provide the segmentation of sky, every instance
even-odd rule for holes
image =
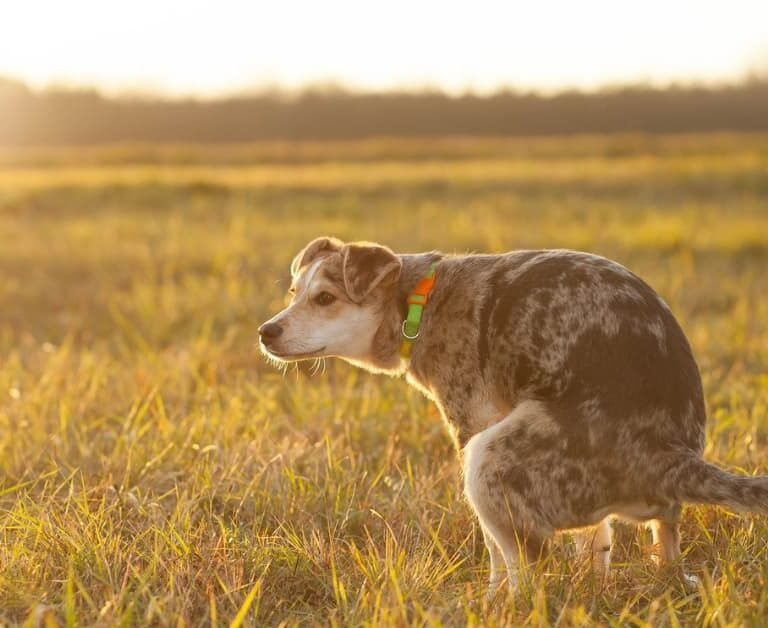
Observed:
[[[0,3],[0,75],[25,81],[36,88],[54,85],[95,86],[109,93],[154,91],[170,95],[214,96],[267,87],[295,88],[311,84],[336,84],[364,90],[429,87],[459,93],[467,91],[486,92],[505,87],[551,91],[566,88],[586,89],[640,82],[663,85],[672,82],[725,82],[738,80],[750,72],[768,74],[768,0],[693,1],[673,0],[486,1],[381,0],[377,2],[332,0],[216,0],[10,0]]]

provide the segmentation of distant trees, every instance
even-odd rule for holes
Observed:
[[[609,89],[594,93],[569,91],[550,96],[505,91],[488,96],[467,95],[454,97],[434,92],[353,93],[340,90],[309,90],[294,96],[272,93],[241,96],[208,101],[185,99],[107,98],[92,90],[63,90],[33,91],[18,82],[0,78],[0,145],[88,144],[125,141],[192,142],[228,142],[291,139],[346,139],[376,136],[469,135],[532,135],[574,133],[606,133],[634,131],[656,133],[728,130],[737,131],[768,131],[768,81],[757,80],[734,86],[653,88],[643,86]]]

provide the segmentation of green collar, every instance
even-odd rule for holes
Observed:
[[[425,276],[421,278],[407,300],[408,308],[408,312],[402,326],[402,339],[400,347],[400,355],[404,358],[410,358],[413,344],[418,337],[422,314],[427,303],[435,282],[435,273],[437,262],[433,262],[430,266]]]

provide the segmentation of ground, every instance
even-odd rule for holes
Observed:
[[[532,247],[566,247],[593,251],[618,260],[645,278],[664,297],[688,334],[702,371],[709,418],[705,458],[748,474],[768,471],[768,136],[711,135],[656,138],[639,136],[524,139],[385,140],[329,144],[271,144],[235,147],[141,146],[0,151],[0,622],[54,625],[499,625],[761,625],[768,620],[768,520],[711,507],[686,507],[682,521],[685,562],[702,583],[694,593],[652,566],[648,534],[620,526],[612,579],[603,587],[573,555],[570,538],[561,537],[515,598],[484,601],[487,562],[481,534],[462,496],[458,462],[434,408],[401,380],[370,376],[335,361],[281,372],[263,361],[256,346],[258,325],[282,307],[290,259],[305,242],[318,235],[381,241],[398,251],[493,252]]]

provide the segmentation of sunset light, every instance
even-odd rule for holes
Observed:
[[[53,84],[94,85],[110,91],[144,91],[211,96],[264,87],[294,87],[327,82],[362,89],[430,87],[456,92],[471,90],[482,92],[506,86],[547,90],[564,87],[591,88],[608,84],[736,81],[751,73],[763,72],[768,64],[768,3],[761,0],[736,0],[732,2],[667,2],[621,3],[605,1],[531,3],[488,1],[459,4],[433,1],[370,3],[334,0],[328,2],[164,1],[139,0],[128,3],[76,0],[61,2],[32,1],[6,4],[0,15],[0,74],[38,86]]]
[[[9,0],[0,4],[0,626],[206,627],[393,626],[768,626],[768,30],[768,0],[527,0],[313,0]]]

